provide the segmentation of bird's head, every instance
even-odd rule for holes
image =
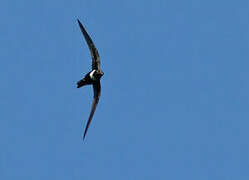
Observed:
[[[99,78],[101,78],[104,74],[105,73],[101,70],[97,70],[95,73],[95,75]]]

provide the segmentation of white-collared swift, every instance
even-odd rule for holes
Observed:
[[[100,68],[100,59],[98,51],[94,44],[92,40],[83,26],[79,19],[77,19],[80,29],[83,34],[88,46],[91,53],[92,61],[92,70],[88,73],[86,74],[84,78],[77,82],[77,88],[79,88],[86,85],[92,85],[93,87],[94,98],[93,101],[90,113],[85,130],[83,136],[83,140],[85,137],[87,132],[96,108],[99,101],[100,96],[101,92],[101,87],[100,80],[101,78],[104,74],[102,70]]]

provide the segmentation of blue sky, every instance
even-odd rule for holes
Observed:
[[[112,0],[100,1],[94,0],[79,1],[51,0],[36,1],[2,0],[0,4],[0,31],[1,35],[0,48],[0,80],[1,84],[0,119],[0,179],[9,180],[23,179],[28,180],[58,180],[105,179],[132,180],[138,179],[149,180],[181,179],[202,180],[238,179],[245,180],[249,179],[249,130],[249,85],[248,81],[249,53],[249,5],[247,0],[211,0],[207,1],[193,0],[188,1],[178,0],[156,0],[152,1],[132,0],[120,1]],[[77,24],[77,17],[81,20],[98,48],[102,62],[102,68],[105,73],[102,79],[102,95],[84,143],[82,136],[90,110],[93,94],[91,86],[76,89],[76,82],[84,76],[91,69],[91,60],[88,48]]]

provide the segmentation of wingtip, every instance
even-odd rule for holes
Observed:
[[[79,25],[81,25],[81,21],[77,18],[77,21]]]
[[[84,142],[85,138],[86,134],[84,132],[83,139]]]

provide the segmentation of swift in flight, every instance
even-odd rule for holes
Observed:
[[[101,91],[101,87],[100,80],[104,73],[100,68],[100,59],[98,51],[95,46],[92,40],[85,29],[82,24],[79,20],[77,20],[82,33],[84,33],[83,34],[88,46],[91,53],[92,61],[92,69],[90,72],[86,74],[84,78],[77,82],[77,88],[79,88],[86,85],[92,85],[93,87],[94,98],[93,101],[89,117],[87,123],[84,133],[83,138],[84,140],[91,122],[96,108],[100,97]]]

